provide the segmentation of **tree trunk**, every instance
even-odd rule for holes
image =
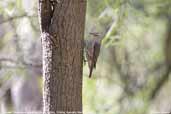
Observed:
[[[84,31],[85,19],[86,5],[86,1],[80,0],[58,0],[54,7],[52,9],[52,3],[48,0],[40,0],[39,3],[39,9],[40,21],[42,36],[43,58],[43,90],[44,114],[50,114],[50,112],[55,112],[56,114],[61,113],[74,113],[72,114],[82,113],[82,74],[83,52],[83,43]]]

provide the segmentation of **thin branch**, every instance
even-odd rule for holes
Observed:
[[[157,82],[155,87],[154,88],[151,92],[150,96],[149,97],[150,99],[154,99],[155,98],[157,94],[161,89],[165,83],[166,82],[167,82],[169,77],[170,71],[171,68],[169,66],[166,70],[166,71],[163,76],[162,76],[160,80],[157,81],[159,82]]]
[[[11,58],[7,58],[1,57],[0,60],[0,62],[9,62],[16,65],[16,66],[21,64],[22,66],[33,67],[42,67],[42,64],[30,63],[29,63],[25,61],[21,61],[23,62],[15,60]]]
[[[37,17],[37,15],[34,15],[30,16],[26,14],[22,14],[24,15],[21,15],[10,17],[4,20],[0,21],[0,24],[3,24],[13,20],[20,19],[26,17]]]
[[[164,75],[162,77],[157,83],[156,87],[153,89],[150,97],[151,99],[155,98],[156,95],[165,83],[169,79],[169,75],[171,70],[171,57],[170,53],[171,45],[171,26],[170,28],[171,22],[169,18],[168,19],[168,31],[166,36],[165,47],[165,51],[166,63],[166,67],[167,65],[166,71]]]

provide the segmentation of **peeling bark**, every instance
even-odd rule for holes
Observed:
[[[80,0],[62,0],[56,3],[55,5],[53,14],[50,15],[53,16],[49,19],[48,17],[50,10],[48,11],[49,6],[45,7],[48,0],[46,0],[39,5],[39,11],[41,28],[42,34],[43,60],[43,81],[44,86],[43,90],[44,114],[50,114],[50,112],[54,112],[57,114],[61,112],[65,113],[72,112],[73,114],[82,113],[82,74],[83,52],[83,43],[85,20],[86,5],[86,1]],[[48,16],[44,18],[47,14]]]

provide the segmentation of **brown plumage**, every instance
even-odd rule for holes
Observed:
[[[92,32],[88,33],[92,36],[90,39],[86,40],[85,41],[84,43],[86,56],[89,68],[90,69],[89,78],[91,78],[92,74],[94,68],[96,68],[96,63],[99,56],[101,44],[102,39],[103,39],[108,31],[111,27],[111,25],[110,25],[107,27],[106,28],[100,35],[98,32]],[[94,31],[93,29],[92,31]]]
[[[89,70],[90,68],[89,78],[91,78],[93,69],[96,68],[96,64],[100,51],[101,43],[101,39],[99,38],[99,34],[97,33],[89,33],[94,36],[93,37],[93,38],[89,40],[86,40],[85,44],[86,46],[85,45],[86,57],[88,62]]]

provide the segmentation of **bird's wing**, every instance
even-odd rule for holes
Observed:
[[[94,66],[93,64],[94,68],[96,68],[96,64],[100,51],[100,44],[101,43],[97,42],[94,44],[94,48],[93,51],[94,49],[93,56],[93,60]]]

